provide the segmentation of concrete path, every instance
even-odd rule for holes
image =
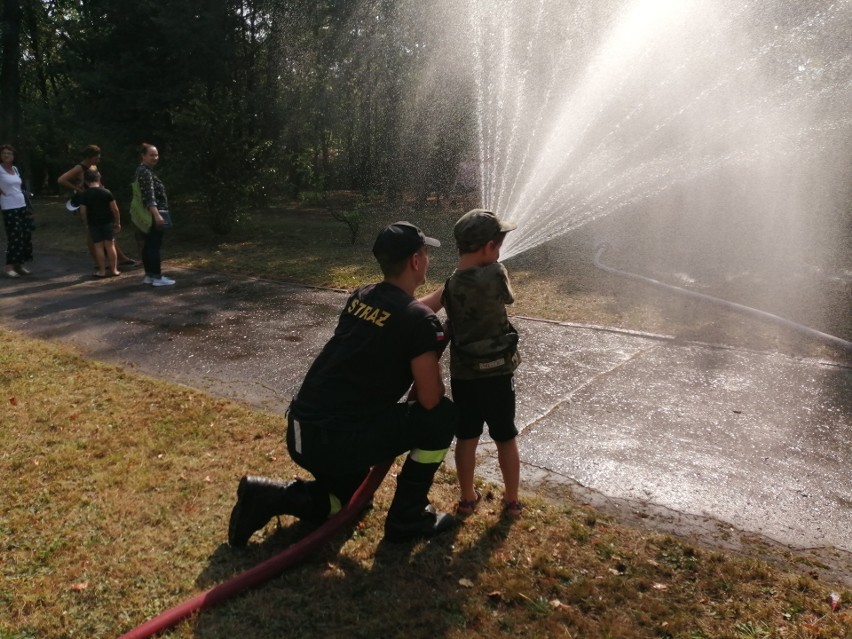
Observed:
[[[523,363],[517,373],[519,440],[527,487],[563,489],[628,516],[669,520],[672,528],[755,533],[795,548],[826,548],[852,576],[852,391],[852,362],[841,364],[681,342],[670,338],[595,327],[513,318],[522,336]],[[143,285],[138,271],[105,280],[92,279],[85,259],[47,255],[36,262],[33,276],[0,280],[0,320],[6,327],[37,337],[73,343],[91,357],[132,366],[143,372],[282,413],[311,361],[331,333],[345,296],[342,292],[190,270],[170,270],[178,285],[159,289]],[[497,479],[494,446],[487,442],[482,447],[481,473]]]

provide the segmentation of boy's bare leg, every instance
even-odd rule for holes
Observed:
[[[92,240],[87,228],[87,247],[94,264],[103,272],[104,266],[98,260],[98,254],[103,258],[103,250],[96,250],[96,246]]]
[[[519,485],[520,463],[516,437],[508,441],[496,443],[498,454],[498,460],[504,483],[504,499],[509,502],[519,501]]]
[[[118,275],[120,274],[117,267],[117,254],[114,240],[112,241],[103,242],[106,254],[106,264],[110,271],[114,275]]]
[[[476,501],[477,497],[474,487],[474,475],[476,460],[476,450],[479,442],[479,438],[472,438],[468,439],[457,439],[454,453],[455,457],[456,469],[461,492],[461,500],[466,501]]]
[[[104,242],[93,243],[94,254],[97,265],[97,274],[100,276],[105,276],[106,260]]]

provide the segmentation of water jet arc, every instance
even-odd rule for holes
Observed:
[[[197,611],[217,605],[233,596],[269,580],[317,549],[342,528],[356,519],[380,485],[389,470],[393,459],[373,467],[368,475],[345,507],[308,536],[292,545],[277,555],[238,575],[164,612],[124,634],[118,639],[146,639],[175,625]]]
[[[653,285],[685,296],[710,302],[726,308],[735,310],[749,314],[795,330],[830,345],[852,353],[852,342],[822,332],[779,316],[757,309],[672,285],[664,283],[654,279],[614,268],[603,263],[602,258],[609,246],[605,241],[597,245],[594,260],[594,265],[601,270],[627,278]]]

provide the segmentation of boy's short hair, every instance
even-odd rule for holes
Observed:
[[[101,148],[96,145],[87,145],[82,151],[81,155],[85,159],[96,157],[101,155]]]
[[[387,226],[380,231],[373,246],[373,253],[379,264],[384,275],[393,277],[400,274],[404,269],[405,261],[425,245],[436,247],[440,247],[440,243],[437,239],[426,236],[417,226],[405,221],[400,221]]]
[[[454,227],[454,235],[458,249],[462,254],[476,251],[492,240],[502,239],[508,231],[516,229],[517,225],[513,223],[499,220],[493,212],[485,209],[473,209],[462,216],[456,223]]]
[[[101,176],[99,172],[95,170],[88,169],[84,171],[83,179],[86,184],[89,184],[100,181]]]

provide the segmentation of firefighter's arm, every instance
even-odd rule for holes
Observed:
[[[414,386],[417,390],[416,395],[417,401],[427,410],[431,409],[438,405],[445,392],[444,386],[441,376],[438,355],[436,351],[428,351],[411,360],[411,368],[414,380]]]

